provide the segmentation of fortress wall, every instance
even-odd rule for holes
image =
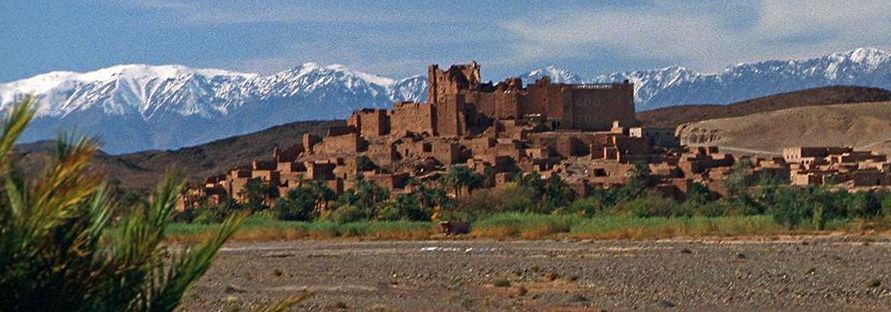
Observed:
[[[633,84],[614,84],[612,85],[598,85],[593,87],[581,86],[572,87],[571,91],[572,127],[576,129],[591,130],[606,130],[611,128],[613,120],[617,120],[624,125],[633,125],[637,123],[634,115]]]
[[[416,133],[426,132],[435,136],[435,116],[432,104],[406,103],[398,103],[392,111],[390,115],[390,130],[394,133],[398,133],[408,131]]]
[[[353,132],[341,135],[331,136],[327,136],[321,140],[323,141],[315,147],[315,151],[319,153],[326,154],[351,153],[357,153],[361,151],[363,146],[362,139],[358,133]]]
[[[436,133],[441,136],[459,136],[466,133],[466,123],[464,111],[465,109],[464,97],[460,95],[446,95],[442,102],[436,104]]]
[[[390,130],[390,118],[386,110],[380,109],[365,109],[355,112],[348,118],[348,125],[357,128],[360,134],[367,137],[376,137],[389,134]]]
[[[517,92],[509,92],[507,93],[496,93],[495,100],[495,113],[493,117],[496,119],[517,119],[521,118],[520,111],[521,93]]]

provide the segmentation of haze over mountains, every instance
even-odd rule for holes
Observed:
[[[393,79],[352,70],[340,65],[322,66],[311,62],[300,66],[268,76],[211,69],[197,69],[181,66],[120,65],[86,73],[54,72],[0,85],[0,108],[7,109],[10,104],[28,94],[34,95],[39,103],[38,116],[23,136],[24,142],[54,138],[58,130],[76,128],[78,132],[96,135],[104,141],[104,150],[114,154],[149,149],[173,149],[258,130],[293,121],[345,118],[353,110],[363,107],[391,107],[394,100],[424,100],[426,93],[426,76]],[[629,80],[635,84],[635,96],[638,111],[682,104],[723,104],[765,95],[829,85],[854,85],[891,88],[891,53],[871,48],[860,49],[808,59],[780,61],[776,60],[730,66],[717,73],[707,74],[679,67],[582,77],[569,71],[551,66],[519,75],[526,83],[547,74],[556,82],[603,82]]]

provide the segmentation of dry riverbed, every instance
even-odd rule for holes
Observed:
[[[596,310],[730,310],[753,311],[776,310],[827,311],[852,310],[891,310],[891,241],[884,239],[839,236],[744,240],[709,239],[650,241],[344,241],[340,240],[320,241],[305,240],[255,243],[230,243],[220,252],[213,267],[193,289],[185,304],[186,310],[203,311],[254,310],[275,300],[304,291],[312,292],[313,296],[291,309],[297,311],[369,310],[374,311],[445,311],[516,310],[553,311]]]

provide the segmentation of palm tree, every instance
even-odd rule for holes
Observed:
[[[4,181],[0,194],[0,311],[170,311],[177,307],[192,284],[206,272],[219,248],[237,230],[245,215],[229,217],[208,240],[196,246],[176,247],[165,244],[165,230],[183,185],[178,179],[166,178],[155,190],[150,201],[140,204],[117,224],[109,221],[116,207],[109,198],[109,192],[101,175],[88,169],[89,163],[97,148],[95,141],[86,138],[60,137],[57,141],[54,155],[47,163],[43,171],[35,177],[27,177],[16,169],[11,155],[14,144],[34,115],[29,97],[9,111],[0,131],[0,176]],[[286,305],[300,299],[282,301]]]
[[[453,189],[454,195],[459,196],[462,189],[468,190],[466,191],[471,194],[474,189],[481,187],[483,181],[481,176],[477,173],[464,166],[453,166],[449,168],[449,170],[443,177],[443,183],[447,186]]]

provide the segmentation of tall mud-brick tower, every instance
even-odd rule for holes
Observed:
[[[433,103],[442,102],[444,96],[457,94],[463,90],[478,90],[481,82],[480,67],[474,60],[467,64],[453,65],[444,71],[439,70],[439,66],[435,64],[428,67],[428,94],[427,103]]]

